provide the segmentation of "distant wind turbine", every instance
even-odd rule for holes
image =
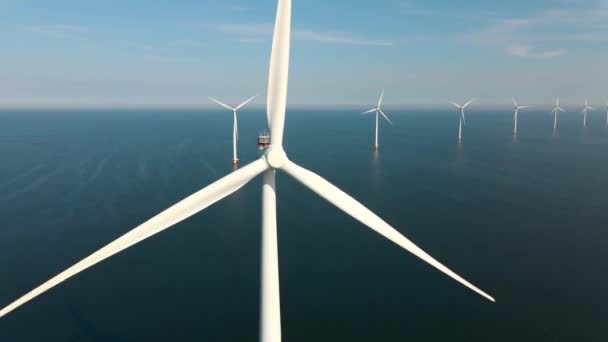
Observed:
[[[237,111],[242,108],[256,97],[257,95],[248,99],[234,108],[231,107],[213,98],[209,97],[210,100],[227,109],[233,111],[233,163],[235,166],[238,162],[237,150],[238,130],[238,120]]]
[[[608,99],[606,102],[606,127],[608,127]]]
[[[378,150],[379,146],[378,141],[378,128],[379,114],[381,114],[392,126],[392,122],[390,120],[382,110],[381,105],[383,98],[384,93],[384,89],[382,89],[381,95],[376,108],[371,109],[365,112],[361,113],[361,115],[364,115],[375,112],[375,141],[374,150]]]
[[[588,105],[588,102],[586,97],[585,100],[585,106],[582,112],[583,112],[583,127],[587,127],[587,116],[588,110],[593,110],[593,108]]]
[[[261,229],[261,256],[260,341],[265,342],[281,342],[281,316],[276,204],[277,204],[275,177],[277,172],[283,172],[361,223],[488,300],[494,301],[493,298],[452,271],[432,257],[362,204],[323,178],[290,160],[283,148],[283,139],[288,85],[291,27],[291,0],[279,0],[271,50],[268,87],[267,114],[271,137],[271,144],[265,154],[255,161],[233,172],[184,199],[85,258],[0,310],[0,317],[4,316],[45,292],[110,257],[183,221],[237,191],[256,177],[263,174]],[[5,276],[2,281],[7,281]]]
[[[462,106],[461,106],[456,103],[452,101],[450,101],[454,106],[460,109],[460,113],[459,130],[458,137],[459,143],[462,139],[462,128],[463,124],[466,125],[466,121],[464,113],[464,109],[470,104],[474,101],[473,100],[472,98],[471,100]]]
[[[527,106],[519,106],[513,96],[512,98],[513,102],[515,111],[514,114],[514,128],[513,135],[515,136],[517,135],[518,121],[518,113],[520,109],[524,109],[529,107]]]
[[[553,133],[555,136],[557,128],[558,113],[559,111],[563,112],[567,112],[564,109],[559,106],[559,97],[557,97],[556,100],[556,105],[552,112],[554,113],[554,129]]]

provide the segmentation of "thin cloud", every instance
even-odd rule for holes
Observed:
[[[24,30],[31,32],[53,38],[62,39],[73,39],[84,40],[83,35],[91,31],[89,28],[80,25],[62,24],[58,24],[54,25],[42,25],[26,26]]]
[[[189,62],[194,61],[193,59],[177,57],[161,55],[145,55],[144,54],[143,59],[147,61],[165,63],[174,63]]]
[[[341,45],[383,46],[392,46],[391,42],[386,41],[366,39],[343,34],[328,32],[320,32],[311,30],[295,29],[292,32],[292,38],[297,41],[310,41],[324,43],[331,43]],[[210,26],[216,30],[225,33],[239,36],[239,41],[246,43],[257,43],[270,40],[273,28],[271,24],[252,24],[246,25],[224,24]]]
[[[561,56],[566,53],[566,49],[543,51],[531,51],[530,47],[526,45],[512,45],[507,48],[507,52],[510,56],[528,58],[552,58]]]

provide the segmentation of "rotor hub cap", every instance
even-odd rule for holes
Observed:
[[[287,160],[287,157],[285,151],[280,147],[273,147],[271,146],[266,154],[266,158],[268,165],[272,168],[277,169],[283,166]]]

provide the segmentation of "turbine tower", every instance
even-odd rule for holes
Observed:
[[[267,113],[271,136],[271,145],[261,158],[231,173],[188,197],[112,242],[41,285],[1,310],[0,317],[5,315],[77,274],[114,255],[186,219],[238,190],[254,178],[263,174],[262,201],[261,298],[260,340],[264,342],[281,342],[281,328],[276,203],[276,191],[275,176],[277,171],[281,171],[292,177],[315,193],[360,222],[490,301],[494,299],[444,266],[359,202],[320,176],[300,166],[289,159],[282,146],[287,94],[291,22],[291,0],[278,0],[278,6],[270,62]]]
[[[361,113],[361,115],[364,115],[375,112],[375,139],[374,150],[378,150],[379,146],[378,141],[378,134],[379,114],[381,114],[392,126],[392,123],[386,115],[381,109],[381,105],[384,93],[384,89],[382,89],[381,95],[376,108],[371,109],[365,112]]]
[[[567,112],[564,109],[559,106],[559,97],[557,97],[556,100],[556,105],[554,109],[552,111],[554,114],[554,127],[553,135],[557,134],[556,133],[557,127],[558,113],[559,111],[563,112]]]
[[[587,127],[587,116],[588,110],[593,110],[593,108],[588,105],[588,102],[586,97],[585,99],[585,106],[582,112],[583,112],[583,126],[584,128]]]
[[[227,109],[233,111],[233,158],[232,162],[235,166],[238,162],[237,150],[238,130],[238,118],[237,111],[242,108],[257,96],[253,96],[237,106],[233,108],[213,98],[209,97],[210,100]]]
[[[450,101],[455,107],[459,108],[460,112],[459,130],[458,135],[458,139],[460,143],[462,139],[462,131],[463,123],[466,127],[466,121],[464,113],[464,109],[471,103],[473,102],[473,98],[471,100],[462,106],[461,106],[456,103],[452,101]]]
[[[515,136],[517,135],[518,121],[518,113],[520,109],[524,109],[529,107],[527,106],[519,106],[515,100],[513,96],[512,98],[513,102],[515,111],[514,114],[514,128],[513,135]]]

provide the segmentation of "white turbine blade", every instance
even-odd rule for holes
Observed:
[[[288,80],[290,45],[291,23],[291,0],[279,0],[274,30],[269,72],[269,78],[267,108],[267,113],[271,136],[271,144],[282,146],[285,116]]]
[[[463,110],[465,108],[475,100],[473,99],[471,99],[471,100],[466,103],[466,104],[462,106]]]
[[[279,283],[279,270],[277,236],[276,203],[275,170],[268,169],[264,174],[264,181],[262,193],[262,224],[261,279],[260,318],[261,316],[260,335],[260,341],[281,341],[281,335],[280,292]]]
[[[462,107],[456,103],[452,101],[448,101],[456,107],[460,109],[462,109]]]
[[[380,99],[379,97],[378,107],[376,108],[381,108],[381,104],[383,99],[384,91],[384,89],[382,89]]]
[[[559,108],[554,108],[552,111],[552,113],[557,113],[558,109]]]
[[[391,121],[382,110],[379,109],[379,111],[386,120],[392,125],[394,124]]]
[[[235,109],[217,100],[213,98],[209,97],[210,100],[227,109],[234,111]]]
[[[0,317],[4,316],[24,304],[50,289],[79,273],[112,256],[182,221],[231,194],[239,189],[255,177],[268,169],[266,160],[262,158],[224,177],[174,205],[110,243],[56,276],[41,285],[1,310]]]
[[[242,103],[238,105],[235,109],[235,110],[239,110],[240,109],[246,105],[258,96],[256,95],[248,99]]]
[[[360,203],[336,187],[326,180],[312,172],[301,167],[288,160],[282,169],[297,180],[316,193],[343,211],[375,231],[421,259],[480,295],[494,302],[493,298],[447,268],[429,255]]]
[[[562,109],[564,108],[558,107],[559,110],[563,112],[566,112],[566,110]]]
[[[361,113],[360,115],[363,115],[371,113],[377,111],[377,109],[375,108],[373,109],[371,109],[367,111]]]
[[[518,105],[515,99],[514,98],[513,96],[512,99],[513,103],[516,108],[518,107]]]
[[[519,106],[516,108],[521,109],[525,109],[530,107],[528,106]]]
[[[587,109],[589,110],[593,110],[595,109],[590,106],[587,106]]]

